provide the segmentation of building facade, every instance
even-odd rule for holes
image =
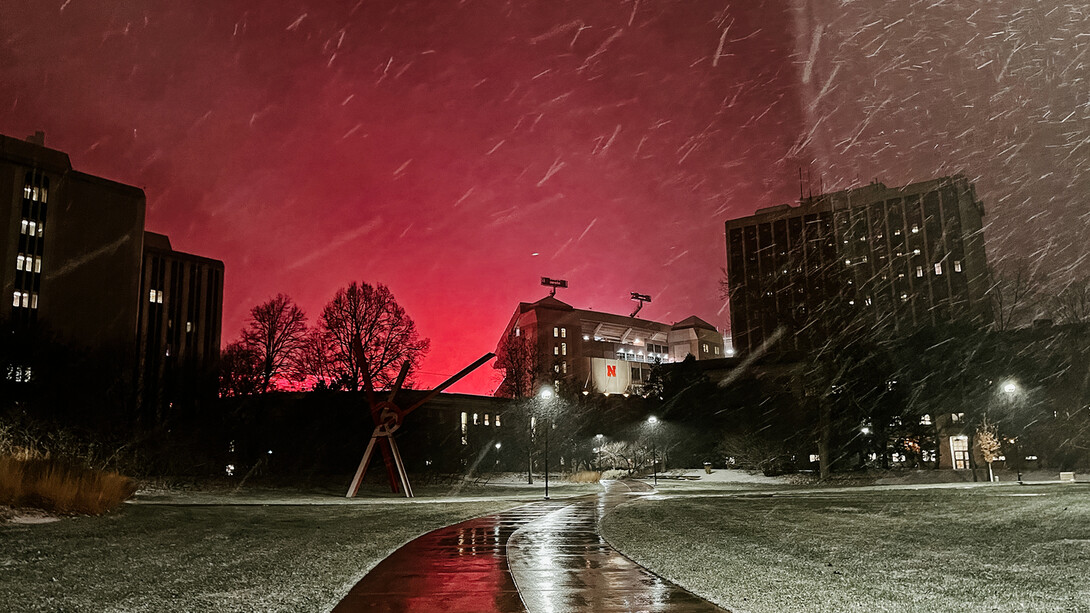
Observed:
[[[987,302],[987,267],[982,229],[984,210],[971,182],[959,174],[891,189],[880,183],[806,198],[798,206],[782,205],[759,210],[752,216],[726,221],[727,272],[730,298],[731,334],[734,346],[743,356],[765,347],[774,350],[806,350],[855,324],[902,333],[930,324],[967,320],[986,321],[991,317]]]
[[[145,231],[144,238],[143,269],[140,276],[138,334],[139,385],[147,418],[153,423],[161,419],[163,411],[173,404],[216,395],[217,381],[213,367],[218,356],[221,332],[224,264],[220,261],[172,250],[168,236]]]
[[[520,303],[504,331],[497,349],[497,368],[505,371],[505,377],[495,394],[500,396],[523,397],[534,394],[540,385],[551,383],[556,387],[583,393],[625,394],[640,393],[649,379],[653,364],[679,362],[691,355],[700,360],[725,357],[723,335],[712,325],[694,316],[673,325],[620,315],[577,309],[551,296],[533,303]]]
[[[0,252],[0,295],[8,297],[0,305],[0,321],[12,338],[28,333],[61,347],[111,361],[117,380],[109,383],[116,390],[119,380],[132,387],[133,404],[159,398],[172,402],[159,391],[187,386],[192,380],[177,378],[182,369],[173,369],[174,363],[208,371],[218,356],[221,323],[223,263],[171,250],[167,237],[144,232],[146,201],[143,190],[74,170],[67,154],[46,147],[41,132],[22,140],[0,135]],[[5,384],[31,384],[37,378],[34,347],[5,347],[2,368]]]

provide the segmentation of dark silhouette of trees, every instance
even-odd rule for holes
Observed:
[[[251,309],[251,316],[247,326],[242,332],[242,344],[254,354],[260,365],[260,383],[259,390],[262,394],[268,391],[274,377],[285,374],[303,347],[307,336],[306,315],[289,297],[283,294],[277,296]]]
[[[1028,312],[1028,319],[1033,319],[1030,311],[1039,298],[1041,287],[1041,279],[1031,271],[1025,260],[1019,260],[1002,270],[997,266],[990,267],[988,296],[991,303],[993,318],[993,329],[1001,331],[1012,329],[1026,322]]]
[[[511,334],[502,340],[497,349],[497,357],[494,368],[504,371],[504,378],[500,386],[498,395],[515,399],[529,398],[535,394],[539,382],[543,379],[546,372],[543,358],[538,351],[536,342],[525,334],[517,335]]]
[[[333,361],[347,391],[358,391],[362,386],[364,365],[358,362],[352,348],[355,339],[359,339],[366,355],[370,378],[377,389],[388,387],[395,381],[402,363],[409,361],[410,367],[406,382],[411,382],[411,373],[427,353],[431,341],[419,337],[415,324],[385,285],[351,282],[347,288],[341,288],[323,310],[321,324],[329,334],[333,345]]]
[[[261,390],[262,382],[261,361],[257,353],[242,342],[238,341],[227,345],[220,355],[219,383],[220,397],[246,396],[256,394]]]
[[[331,334],[324,327],[315,327],[308,330],[290,369],[294,379],[304,381],[310,378],[314,378],[314,389],[335,389],[339,386],[338,379],[338,374],[334,357],[334,342]]]
[[[1071,324],[1090,323],[1090,278],[1083,278],[1074,280],[1061,289],[1056,295],[1050,298],[1049,303],[1052,313],[1058,324]]]

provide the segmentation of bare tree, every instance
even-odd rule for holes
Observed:
[[[526,334],[517,335],[512,333],[503,339],[497,349],[497,357],[494,368],[505,371],[498,395],[516,399],[528,398],[534,396],[536,386],[545,371],[543,365],[544,361],[539,353],[535,341]]]
[[[220,355],[219,384],[221,397],[228,397],[250,395],[257,393],[260,389],[261,383],[260,360],[255,352],[240,341],[228,345]]]
[[[261,379],[260,392],[267,392],[274,377],[284,373],[304,344],[307,329],[305,313],[285,294],[279,295],[253,308],[247,328],[242,331],[242,343],[257,355],[260,365]]]
[[[1073,281],[1060,290],[1060,292],[1049,300],[1054,315],[1060,324],[1074,324],[1086,322],[1090,322],[1090,278],[1084,278]]]
[[[302,381],[312,379],[317,387],[332,387],[339,376],[336,366],[335,357],[335,343],[331,334],[324,327],[316,327],[308,330],[302,344],[293,361],[291,370],[295,379]]]
[[[989,283],[988,294],[992,308],[994,329],[1000,331],[1012,329],[1024,320],[1025,315],[1036,302],[1040,288],[1039,279],[1032,272],[1023,260],[1015,264],[1012,269],[1005,273],[993,272],[989,274]]]
[[[353,341],[359,338],[366,356],[370,377],[376,389],[387,387],[393,383],[403,362],[410,362],[410,374],[429,349],[430,341],[419,337],[414,323],[386,286],[352,282],[347,288],[341,288],[323,310],[322,325],[332,338],[334,363],[341,373],[346,386],[351,391],[359,390],[363,379],[363,365],[358,363],[352,349]]]

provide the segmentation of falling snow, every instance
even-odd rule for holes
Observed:
[[[1090,9],[1075,2],[818,0],[574,3],[522,0],[504,3],[327,2],[300,12],[298,4],[179,2],[156,8],[96,1],[49,3],[20,0],[7,3],[0,27],[0,132],[20,138],[39,129],[81,169],[146,189],[149,230],[169,233],[177,247],[226,261],[224,337],[229,339],[255,303],[285,291],[313,314],[340,286],[357,279],[388,284],[434,344],[427,371],[446,373],[491,348],[516,302],[540,297],[539,275],[568,278],[567,301],[622,313],[632,290],[656,296],[642,315],[670,322],[695,314],[725,328],[728,318],[718,294],[725,219],[798,198],[800,167],[825,192],[879,180],[896,186],[960,172],[974,182],[987,211],[985,233],[990,261],[1006,266],[1024,260],[1056,286],[1087,275],[1090,177]],[[491,372],[465,383],[471,391],[491,391]],[[454,322],[449,304],[474,305]]]

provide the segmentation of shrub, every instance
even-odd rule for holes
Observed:
[[[135,493],[136,487],[132,480],[117,473],[85,468],[52,458],[18,458],[12,455],[2,455],[0,459],[0,504],[38,508],[52,513],[63,514],[101,514],[114,509]]]
[[[601,477],[601,473],[597,471],[580,471],[570,475],[569,481],[573,483],[598,483]]]

